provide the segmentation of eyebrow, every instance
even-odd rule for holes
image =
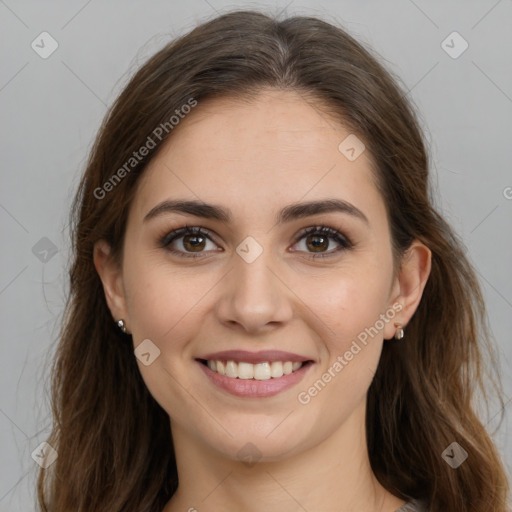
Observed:
[[[363,212],[349,202],[338,199],[327,199],[323,200],[291,204],[286,206],[277,214],[276,223],[283,223],[302,218],[319,214],[336,212],[346,214],[363,221],[369,225],[369,221]],[[176,213],[190,215],[197,217],[215,220],[225,223],[230,223],[233,217],[229,209],[216,205],[193,200],[184,200],[177,199],[173,200],[166,200],[158,204],[144,216],[143,223],[161,215],[171,213]]]

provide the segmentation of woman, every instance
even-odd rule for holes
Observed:
[[[298,16],[281,22],[256,11],[227,13],[200,26],[154,55],[133,77],[108,114],[99,133],[74,203],[74,260],[70,275],[71,293],[53,373],[54,428],[48,442],[58,453],[57,460],[39,475],[39,501],[42,510],[169,512],[182,511],[395,511],[506,512],[508,487],[503,465],[486,430],[474,412],[475,391],[485,391],[484,351],[489,350],[482,293],[459,239],[432,206],[428,178],[428,156],[415,114],[388,71],[345,31],[318,19]]]

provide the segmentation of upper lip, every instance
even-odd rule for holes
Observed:
[[[198,359],[227,361],[246,362],[254,364],[264,362],[282,361],[283,362],[289,361],[294,362],[303,362],[310,361],[310,358],[289,352],[277,350],[267,350],[256,352],[251,352],[243,350],[229,350],[206,354]]]

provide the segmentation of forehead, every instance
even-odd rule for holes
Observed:
[[[222,152],[225,158],[232,157],[248,159],[252,156],[264,157],[261,144],[266,151],[282,153],[287,151],[304,152],[313,149],[337,151],[337,141],[341,135],[350,133],[340,122],[327,114],[325,106],[298,91],[262,90],[258,95],[245,98],[227,97],[208,99],[202,102],[187,116],[183,119],[174,131],[167,144],[167,148],[175,148],[190,143],[197,147],[200,139],[201,151]]]
[[[224,97],[202,101],[177,125],[157,156],[150,162],[141,179],[134,206],[142,213],[157,202],[174,195],[215,202],[239,203],[242,197],[245,207],[251,202],[258,202],[268,208],[270,198],[278,198],[292,202],[316,199],[339,192],[344,199],[369,203],[380,198],[374,183],[371,157],[366,150],[354,160],[348,159],[338,146],[353,135],[341,122],[337,121],[309,97],[295,92],[269,90],[248,99]]]

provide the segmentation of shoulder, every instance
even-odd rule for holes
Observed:
[[[411,500],[395,511],[398,512],[427,512],[427,508],[425,503],[421,501],[415,500]]]

